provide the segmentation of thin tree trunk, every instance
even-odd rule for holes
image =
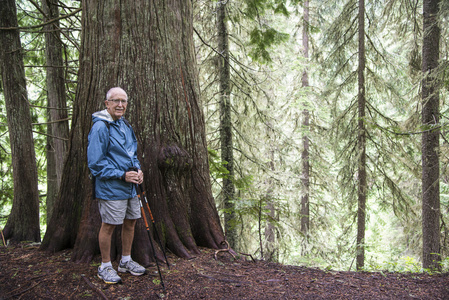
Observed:
[[[275,207],[273,196],[272,180],[270,178],[268,181],[268,189],[265,198],[266,205],[264,210],[268,210],[268,215],[270,219],[268,221],[265,228],[265,241],[266,247],[264,256],[261,257],[264,259],[270,261],[279,262],[279,245],[277,245],[277,241],[279,237],[278,232],[274,224],[279,220],[279,214]],[[272,148],[270,151],[270,161],[267,167],[271,169],[271,171],[275,172],[274,161],[274,151]]]
[[[64,159],[67,148],[67,142],[69,129],[68,126],[66,105],[65,84],[62,53],[63,47],[60,37],[59,26],[59,21],[55,21],[48,25],[44,26],[45,34],[45,46],[47,90],[48,121],[50,122],[47,126],[47,133],[49,134],[47,138],[47,220],[51,219],[51,213],[58,194],[62,175]],[[42,5],[43,11],[46,15],[44,20],[53,20],[59,17],[58,5],[58,0],[42,0]],[[58,123],[51,123],[54,121]]]
[[[439,122],[439,95],[437,81],[434,71],[438,67],[440,35],[440,31],[437,19],[437,15],[439,10],[439,0],[425,0],[423,3],[423,26],[422,71],[425,77],[422,82],[422,123],[425,129],[422,138],[422,220],[423,246],[423,268],[440,269],[440,232],[439,228],[440,208],[439,179],[439,137],[440,133]]]
[[[34,144],[32,132],[30,109],[28,101],[22,51],[18,29],[0,30],[0,67],[4,91],[9,133],[12,156],[14,188],[14,195],[12,209],[4,230],[4,237],[14,242],[27,241],[40,241],[38,180]],[[7,28],[18,28],[16,5],[15,0],[0,0],[0,27]]]
[[[279,247],[276,243],[277,237],[277,231],[273,221],[277,221],[278,219],[276,210],[274,206],[272,195],[272,191],[273,190],[269,189],[266,196],[265,200],[267,203],[265,210],[268,210],[268,214],[271,220],[268,221],[265,230],[265,237],[266,245],[264,253],[263,259],[270,261],[277,262],[279,261]]]
[[[309,138],[307,133],[309,129],[309,111],[306,102],[302,114],[302,130],[305,132],[302,138],[303,142],[303,148],[301,156],[302,160],[302,174],[301,178],[302,186],[301,209],[301,231],[307,238],[309,227],[309,217],[310,213],[309,204],[310,173],[309,148]],[[303,38],[302,42],[303,46],[304,57],[308,60],[309,54],[309,1],[304,1],[303,30]],[[302,88],[308,88],[309,84],[307,68],[303,73],[302,80]]]
[[[358,50],[358,129],[358,148],[359,152],[358,171],[358,215],[357,226],[357,254],[356,267],[358,271],[364,267],[365,245],[366,200],[367,192],[366,154],[366,142],[365,113],[366,100],[365,97],[365,78],[364,74],[365,70],[365,7],[365,0],[359,0],[359,8],[358,23],[359,27],[358,36],[359,45]]]
[[[218,67],[219,71],[220,99],[220,128],[221,150],[221,158],[223,162],[227,162],[225,166],[229,173],[223,180],[223,185],[222,192],[224,200],[224,224],[226,237],[231,247],[236,247],[237,240],[235,204],[235,187],[233,182],[234,176],[233,142],[232,129],[231,103],[230,94],[231,89],[230,82],[229,46],[227,25],[226,8],[226,2],[221,0],[218,4],[217,16],[218,20],[218,50],[220,54]]]

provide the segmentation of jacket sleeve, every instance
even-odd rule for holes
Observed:
[[[88,137],[87,158],[88,156],[88,166],[93,176],[103,180],[112,179],[118,179],[123,175],[123,171],[115,168],[107,159],[106,154],[108,150],[109,140],[109,131],[106,125],[102,122],[99,121],[94,123]]]
[[[138,145],[136,137],[133,129],[131,128],[132,135],[134,143],[133,148],[134,146],[135,151],[133,159],[133,164],[137,169],[141,169],[141,167],[140,163],[138,159],[137,153],[137,149]]]

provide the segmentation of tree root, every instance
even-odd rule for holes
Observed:
[[[225,239],[222,243],[221,241],[221,245],[225,245],[228,247],[225,249],[220,249],[215,251],[214,256],[215,260],[218,260],[217,255],[218,253],[223,252],[227,252],[235,259],[236,259],[236,255],[237,253],[232,249],[231,249],[229,244]],[[255,260],[252,256],[251,254],[241,253],[243,252],[238,252],[239,254],[251,257],[252,261],[255,262]]]
[[[23,295],[24,294],[31,290],[41,283],[41,281],[34,283],[32,286],[17,293],[12,295],[7,296],[4,298],[1,299],[8,299]],[[13,291],[13,292],[17,291],[17,289]]]
[[[93,285],[89,280],[89,279],[84,276],[86,275],[81,275],[81,276],[85,282],[86,282],[88,286],[98,294],[99,294],[101,298],[106,300],[108,299],[104,293]]]
[[[221,282],[232,283],[242,284],[242,282],[237,280],[232,279],[220,278],[215,278],[215,277],[202,274],[197,274],[198,276],[203,277],[209,279],[221,281]]]

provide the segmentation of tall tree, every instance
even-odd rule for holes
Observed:
[[[398,123],[392,118],[401,107],[396,107],[397,103],[404,103],[398,88],[402,88],[406,83],[405,76],[392,76],[396,74],[404,75],[389,62],[392,56],[385,46],[390,43],[390,37],[383,32],[391,28],[383,23],[379,23],[384,12],[377,2],[370,3],[369,10],[365,10],[365,1],[355,0],[333,2],[341,9],[341,14],[335,18],[327,31],[321,48],[330,54],[327,60],[323,61],[323,75],[329,74],[330,78],[323,95],[327,100],[331,94],[335,97],[332,109],[334,120],[334,124],[329,132],[334,140],[337,161],[339,186],[345,200],[341,205],[347,205],[350,216],[345,216],[344,232],[352,232],[353,220],[357,219],[356,256],[356,268],[361,269],[364,265],[364,254],[367,242],[365,238],[366,217],[370,208],[367,204],[368,195],[372,192],[379,192],[383,200],[378,204],[384,209],[388,206],[395,212],[407,210],[411,201],[402,191],[394,176],[401,176],[398,170],[397,156],[409,156],[396,137],[392,138],[391,127],[399,131]],[[392,106],[394,110],[386,109],[384,97],[393,97]],[[365,27],[365,20],[376,20],[377,26]],[[368,178],[372,178],[372,184],[368,185]],[[334,13],[331,9],[328,13]]]
[[[24,241],[40,241],[39,212],[39,200],[37,170],[34,145],[32,133],[30,109],[28,100],[23,60],[23,55],[18,27],[16,4],[14,0],[0,0],[0,67],[3,84],[12,156],[14,187],[14,195],[12,209],[4,230],[5,238],[15,242]]]
[[[98,252],[97,237],[100,221],[97,204],[91,197],[92,189],[88,176],[86,157],[87,135],[90,129],[92,113],[101,108],[106,91],[113,86],[120,86],[126,90],[130,100],[126,117],[133,126],[138,140],[140,161],[145,175],[144,185],[157,227],[164,244],[174,253],[181,257],[190,257],[199,251],[198,246],[219,248],[224,236],[211,192],[204,122],[199,95],[198,74],[196,68],[193,44],[192,5],[190,1],[177,0],[172,2],[139,0],[131,2],[109,1],[100,4],[83,0],[82,42],[78,85],[73,114],[68,155],[64,168],[59,198],[42,244],[43,249],[54,250],[75,246],[72,259],[78,261],[89,261]],[[143,223],[138,221],[133,249],[133,257],[144,265],[153,259]],[[112,258],[119,250],[119,231],[111,248]]]
[[[302,138],[303,146],[301,155],[302,165],[301,184],[302,182],[301,205],[301,232],[307,237],[310,225],[309,222],[310,212],[309,199],[310,177],[309,141],[308,131],[310,123],[310,113],[307,107],[307,103],[304,103],[304,107],[302,113],[302,126],[305,133]],[[309,1],[305,0],[303,4],[303,24],[302,41],[303,51],[305,59],[309,59]],[[303,73],[301,80],[301,86],[306,89],[309,87],[308,69],[306,68]]]
[[[248,163],[257,165],[259,169],[265,169],[266,164],[257,157],[256,152],[262,153],[267,143],[261,140],[255,130],[259,125],[265,123],[263,131],[271,129],[265,128],[269,118],[265,104],[258,103],[256,94],[267,96],[260,88],[266,74],[261,63],[270,61],[270,46],[286,40],[287,35],[280,33],[270,26],[272,21],[270,12],[285,12],[284,1],[277,2],[245,0],[240,2],[224,1],[215,2],[205,1],[198,1],[198,22],[195,26],[200,40],[198,57],[202,58],[201,71],[204,89],[201,96],[206,100],[208,120],[208,137],[209,147],[221,154],[222,163],[217,174],[220,180],[216,180],[217,186],[214,190],[220,193],[217,199],[224,199],[220,204],[222,210],[227,239],[233,246],[241,249],[250,244],[249,239],[242,234],[249,226],[244,225],[244,218],[250,214],[254,221],[258,220],[259,214],[255,213],[260,207],[260,199],[267,199],[264,193],[270,194],[270,188],[265,189],[260,197],[250,193],[249,188],[254,173],[248,169]],[[257,182],[269,183],[265,178],[255,176]],[[216,41],[217,48],[211,50],[210,40]],[[263,210],[264,226],[267,219]],[[210,24],[216,25],[212,30]],[[250,238],[256,236],[253,232]],[[214,16],[213,21],[209,16]]]
[[[439,0],[423,0],[423,35],[422,58],[422,71],[424,75],[422,82],[422,124],[425,129],[422,136],[422,225],[423,247],[423,268],[439,268],[440,254],[440,235],[439,222],[440,218],[439,163],[439,138],[440,134],[439,113],[439,93],[436,72],[438,66],[440,43],[440,29],[438,24]]]
[[[63,171],[64,159],[67,148],[67,142],[69,130],[67,116],[67,110],[64,72],[63,63],[63,44],[60,37],[58,0],[42,0],[42,9],[45,14],[44,18],[45,22],[52,21],[49,25],[44,26],[45,36],[45,46],[46,68],[48,118],[47,133],[47,213],[47,220],[51,219],[51,212],[58,193]]]
[[[217,11],[218,43],[218,66],[220,102],[220,139],[221,159],[225,163],[225,167],[228,173],[223,179],[223,190],[222,194],[224,199],[224,225],[226,238],[231,247],[236,247],[237,237],[236,223],[235,198],[234,171],[233,136],[231,106],[231,89],[230,66],[229,40],[227,24],[227,1],[219,1]]]
[[[359,0],[358,15],[358,98],[358,154],[359,158],[358,169],[358,197],[357,228],[357,268],[358,270],[362,269],[364,265],[365,247],[366,200],[367,196],[367,183],[366,160],[366,139],[365,116],[366,99],[365,98],[365,15],[365,0]]]

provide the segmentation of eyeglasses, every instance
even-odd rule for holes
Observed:
[[[112,102],[117,105],[121,103],[121,104],[125,105],[129,102],[127,100],[117,99],[109,99],[111,100],[106,100]]]

